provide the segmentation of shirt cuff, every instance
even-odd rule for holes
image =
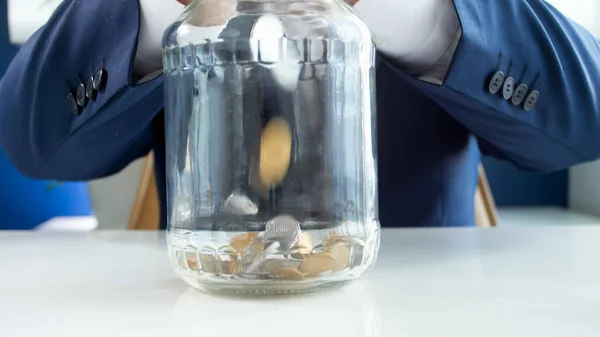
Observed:
[[[460,23],[452,0],[359,0],[354,6],[355,11],[370,27],[378,50],[396,63],[402,71],[412,75],[438,82],[442,81],[450,67],[456,48],[456,36],[460,37]]]
[[[142,78],[159,70],[162,69],[162,39],[164,32],[182,13],[185,7],[177,1],[171,0],[162,1],[152,0],[139,0],[140,8],[140,21],[137,51],[134,63],[134,73],[137,78]]]

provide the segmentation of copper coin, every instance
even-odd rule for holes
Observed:
[[[258,233],[256,232],[250,232],[248,233],[243,233],[236,236],[231,240],[230,245],[233,249],[235,249],[238,253],[242,253],[243,252],[249,247],[251,242],[257,237]]]
[[[274,274],[275,275],[280,279],[285,280],[294,280],[294,281],[303,279],[303,275],[302,274],[298,269],[290,268],[282,268],[275,271]]]
[[[292,143],[292,136],[289,124],[283,118],[272,118],[263,130],[261,139],[259,159],[259,176],[263,186],[272,187],[281,183],[287,174],[290,163]]]
[[[327,252],[318,252],[320,253],[311,254],[305,258],[300,266],[299,270],[301,273],[310,277],[318,276],[320,274],[331,271],[335,270],[337,267],[337,262],[334,256]]]
[[[351,254],[351,249],[349,243],[341,241],[337,241],[326,249],[337,261],[336,267],[333,271],[340,271],[345,269],[349,266],[350,262]]]

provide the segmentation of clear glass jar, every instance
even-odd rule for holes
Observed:
[[[378,218],[374,46],[369,29],[343,0],[195,0],[165,33],[163,43],[164,57],[168,234],[169,256],[176,270],[187,283],[204,291],[258,294],[307,292],[343,284],[358,278],[374,264],[379,246],[380,227]]]

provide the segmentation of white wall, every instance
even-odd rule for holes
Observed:
[[[91,198],[98,222],[98,229],[125,229],[128,224],[131,208],[135,200],[142,173],[144,164],[143,159],[134,162],[121,172],[111,177],[90,182],[89,186]]]
[[[572,168],[569,173],[569,200],[570,208],[576,211],[598,216],[600,216],[600,161],[589,163]],[[600,39],[600,0],[551,0],[549,1],[564,13],[594,33]]]

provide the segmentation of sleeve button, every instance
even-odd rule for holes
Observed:
[[[505,76],[503,72],[501,71],[497,71],[492,77],[488,85],[488,89],[491,94],[495,94],[501,89],[504,82]]]
[[[529,94],[525,100],[524,109],[527,111],[529,111],[533,109],[537,103],[539,99],[539,93],[536,89]]]
[[[107,78],[107,74],[105,70],[104,69],[101,69],[97,70],[94,76],[92,86],[94,90],[99,91],[103,91],[106,83]]]
[[[503,87],[503,91],[502,95],[505,100],[510,100],[513,95],[514,91],[514,87],[515,81],[513,77],[507,77],[504,83]]]
[[[86,95],[86,89],[84,84],[80,84],[77,89],[76,96],[77,104],[82,107],[84,107],[87,105],[87,101],[88,99]]]
[[[76,116],[79,116],[80,112],[80,108],[75,98],[72,93],[69,93],[66,98],[67,98],[67,103],[72,114]]]
[[[94,77],[89,77],[91,78],[87,81],[85,89],[86,93],[86,97],[89,99],[95,99],[96,95],[96,92],[93,87]]]
[[[524,84],[520,84],[516,89],[512,97],[511,101],[513,105],[517,106],[521,104],[524,101],[528,91],[528,86]]]

